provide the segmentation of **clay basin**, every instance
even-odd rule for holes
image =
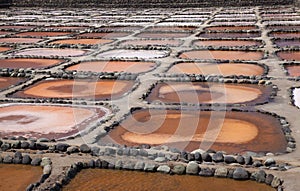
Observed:
[[[78,64],[66,68],[66,70],[71,71],[82,71],[101,72],[122,72],[139,73],[146,72],[156,67],[156,64],[153,62],[146,62],[126,61],[91,61],[87,62],[82,62]]]
[[[9,88],[9,87],[14,85],[18,85],[18,84],[23,82],[26,81],[26,78],[10,77],[0,77],[0,90],[3,90]]]
[[[0,52],[4,52],[12,49],[13,48],[7,47],[0,47]]]
[[[132,58],[145,59],[156,58],[160,58],[167,57],[169,53],[169,51],[163,50],[143,50],[125,49],[114,49],[116,50],[111,50],[103,52],[97,55],[97,57],[102,58]]]
[[[136,35],[137,37],[146,38],[182,38],[187,37],[191,35],[191,33],[177,32],[142,32]]]
[[[248,30],[254,30],[258,28],[255,26],[211,26],[213,27],[208,27],[203,30],[208,31],[233,31]]]
[[[199,74],[208,75],[212,74],[228,76],[231,75],[242,75],[246,76],[259,75],[263,75],[264,73],[264,68],[258,65],[253,64],[235,63],[223,63],[219,64],[215,63],[198,63],[190,62],[192,63],[186,62],[188,63],[180,63],[172,66],[168,71],[168,73],[175,74],[179,74],[183,73],[188,74]]]
[[[249,40],[198,40],[193,42],[193,45],[200,46],[226,46],[230,47],[241,46],[259,46],[263,44],[259,41]]]
[[[113,40],[103,39],[95,39],[91,38],[93,39],[70,39],[56,40],[51,42],[50,44],[63,44],[74,45],[78,44],[89,45],[93,45],[100,44],[98,45],[105,44],[113,42]]]
[[[281,51],[283,52],[278,52],[277,55],[278,56],[282,59],[284,60],[288,60],[293,61],[293,60],[300,61],[300,51]]]
[[[48,80],[44,80],[36,83],[23,90],[21,90],[12,95],[12,97],[18,97],[27,98],[25,97],[34,98],[51,98],[82,99],[104,100],[111,99],[118,99],[130,90],[131,90],[133,85],[134,85],[134,81],[110,80],[100,80],[96,81],[90,80],[83,80],[79,79],[73,80],[52,79]]]
[[[55,30],[85,30],[86,28],[87,27],[77,26],[48,26],[45,28]]]
[[[109,138],[122,145],[126,145],[135,146],[143,144],[156,145],[165,145],[182,150],[192,151],[206,146],[205,150],[210,148],[216,150],[221,150],[230,153],[242,153],[246,151],[261,152],[285,152],[287,143],[283,134],[280,123],[276,117],[256,112],[242,112],[202,111],[159,110],[157,109],[146,110],[136,110],[122,122],[103,139]]]
[[[179,55],[179,58],[186,59],[211,59],[230,60],[259,60],[263,58],[263,52],[259,51],[235,51],[227,50],[229,51],[217,50],[194,50],[190,51],[184,52]]]
[[[21,68],[32,68],[36,69],[43,68],[47,68],[61,63],[65,61],[61,59],[49,59],[25,58],[12,58],[10,59],[4,59],[0,60],[0,68],[10,68],[14,69]]]
[[[19,137],[17,136],[30,137],[34,137],[39,138],[43,137],[51,139],[57,139],[77,134],[81,131],[87,128],[93,122],[95,122],[104,116],[108,113],[108,109],[102,107],[94,108],[82,108],[71,106],[59,106],[51,105],[53,106],[45,105],[11,104],[7,104],[0,107],[0,132],[2,137],[6,136],[8,137],[12,136]]]
[[[91,33],[84,33],[76,36],[79,36],[77,37],[88,38],[119,38],[127,36],[131,34],[130,32],[95,32]]]
[[[23,37],[27,36],[36,37],[49,37],[60,36],[64,36],[72,34],[73,33],[67,32],[21,32],[23,33],[19,33],[15,36]]]
[[[183,43],[181,41],[172,39],[168,40],[162,40],[146,39],[142,39],[140,40],[128,40],[121,43],[120,44],[120,45],[127,46],[179,46]]]
[[[243,32],[244,33],[240,32],[219,32],[215,33],[203,33],[199,35],[199,37],[206,38],[253,38],[260,37],[260,33],[258,32],[253,32],[249,33]]]
[[[162,82],[157,84],[146,99],[149,102],[153,102],[160,101],[166,103],[182,103],[205,104],[217,103],[228,104],[253,104],[264,103],[268,101],[271,91],[271,87],[255,85],[247,84],[226,84],[218,83],[196,82]]]
[[[214,21],[209,24],[211,25],[218,26],[222,26],[226,25],[231,26],[250,26],[255,25],[256,22],[254,21],[227,21],[229,22],[221,21]]]
[[[270,25],[266,27],[267,29],[272,30],[300,30],[300,25]]]
[[[290,40],[286,39],[281,39],[283,40],[275,40],[275,44],[280,47],[292,46],[296,46],[299,47],[300,45],[300,39],[288,39]]]
[[[149,173],[133,171],[127,171],[103,169],[86,169],[77,174],[74,179],[71,180],[69,184],[62,188],[65,191],[82,190],[97,191],[102,190],[109,191],[132,190],[144,191],[155,190],[164,190],[181,191],[186,190],[201,191],[199,190],[214,191],[224,190],[229,191],[274,191],[276,190],[264,184],[260,184],[253,181],[235,181],[231,179],[214,178],[210,178],[197,176],[190,176],[186,175],[182,176],[178,175],[174,175],[172,176],[160,173]]]
[[[126,30],[130,31],[134,31],[142,29],[144,27],[138,26],[103,26],[105,27],[100,27],[101,30],[108,31],[126,31]]]
[[[23,165],[4,164],[0,164],[0,174],[1,184],[0,189],[3,190],[8,191],[25,190],[31,184],[33,184],[39,181],[43,173],[43,169],[42,168],[37,166]]]
[[[192,26],[153,26],[155,27],[150,27],[145,30],[147,31],[192,31],[196,29],[198,27]]]
[[[17,30],[22,29],[28,29],[29,30],[35,28],[32,26],[18,25],[2,25],[1,27],[0,25],[0,29],[10,29],[8,30],[15,29]]]
[[[288,72],[289,76],[295,77],[299,77],[300,75],[300,65],[287,65],[289,66],[285,66],[285,68]]]
[[[24,56],[24,55],[39,56],[59,56],[66,57],[81,56],[87,54],[88,52],[87,50],[77,49],[73,49],[67,48],[63,49],[55,48],[31,48],[27,49],[24,49],[11,54],[13,55]]]
[[[269,35],[270,37],[281,38],[300,38],[300,32],[271,32]]]
[[[295,88],[293,91],[293,97],[294,103],[299,109],[300,107],[300,88]]]
[[[43,40],[44,39],[38,38],[0,38],[0,43],[13,43],[28,44],[32,44],[37,43]]]

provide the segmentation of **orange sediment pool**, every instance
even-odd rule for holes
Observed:
[[[287,143],[283,134],[279,120],[272,116],[255,112],[205,111],[190,111],[146,109],[140,110],[134,112],[123,121],[106,136],[102,141],[112,140],[117,143],[123,145],[139,145],[143,144],[156,145],[168,145],[180,149],[191,151],[201,148],[206,149],[222,150],[231,153],[242,153],[246,151],[261,152],[285,152]]]
[[[39,43],[37,42],[44,40],[40,38],[0,38],[0,43],[22,43],[26,44],[35,43]]]
[[[175,32],[143,32],[136,35],[137,37],[146,38],[180,38],[187,37],[191,35],[191,33]]]
[[[271,32],[269,36],[277,38],[300,38],[300,32]]]
[[[16,34],[16,36],[22,37],[26,36],[39,37],[47,37],[62,36],[69,35],[73,33],[67,32],[23,32],[21,33]]]
[[[255,26],[211,26],[213,27],[208,27],[203,30],[208,31],[233,31],[248,30],[253,30],[258,28]]]
[[[87,54],[88,52],[87,50],[77,49],[72,49],[64,48],[66,49],[52,48],[32,48],[28,49],[24,49],[14,53],[11,54],[14,55],[18,55],[22,56],[26,55],[33,56],[61,56],[65,57],[80,56]]]
[[[51,139],[55,139],[69,136],[74,135],[85,129],[90,123],[94,122],[107,114],[108,110],[103,108],[79,108],[79,107],[36,105],[27,105],[21,104],[11,105],[7,104],[0,107],[0,132],[1,136],[12,136],[35,137],[37,138],[44,137]]]
[[[199,35],[199,37],[206,38],[251,38],[260,37],[260,33],[258,32],[247,33],[245,32],[241,33],[243,32],[219,32],[213,33],[209,32],[211,33],[203,33]]]
[[[182,176],[178,175],[173,175],[173,176],[160,173],[150,173],[131,171],[126,171],[102,169],[87,169],[81,171],[69,184],[63,187],[63,191],[83,190],[96,191],[102,190],[109,191],[117,191],[124,190],[128,191],[132,190],[141,191],[157,190],[170,191],[181,191],[185,190],[194,191],[218,191],[222,190],[231,191],[276,191],[269,186],[252,181],[235,181],[230,179],[212,178],[196,176],[190,176],[186,175]]]
[[[183,73],[188,74],[201,74],[205,75],[214,74],[220,74],[225,76],[230,75],[242,75],[247,76],[256,75],[260,75],[264,74],[264,68],[258,65],[253,64],[233,63],[223,63],[219,64],[215,63],[200,63],[192,62],[190,63],[180,63],[172,66],[168,71],[168,73],[177,74]]]
[[[184,52],[179,55],[179,58],[188,59],[211,59],[230,60],[259,60],[263,58],[263,52],[259,51],[237,51],[209,50],[194,50],[190,51]]]
[[[157,32],[166,31],[192,31],[196,29],[198,27],[188,26],[182,26],[184,27],[176,26],[157,26],[153,27],[150,27],[145,30],[148,31],[159,31]]]
[[[91,38],[119,38],[127,36],[131,34],[130,32],[94,32],[92,33],[85,33],[78,35],[78,37]]]
[[[64,62],[64,60],[60,59],[46,59],[28,58],[11,58],[9,59],[4,59],[0,60],[0,68],[14,68],[12,69],[19,68],[46,68]]]
[[[257,46],[262,45],[262,43],[258,41],[248,40],[198,40],[193,42],[193,45],[200,46],[228,46],[232,47],[237,46]]]
[[[71,71],[73,70],[80,71],[103,72],[124,72],[137,73],[146,72],[156,67],[156,63],[152,62],[146,62],[126,61],[91,61],[89,62],[82,62],[78,64],[66,68],[66,70]]]
[[[283,39],[281,40],[275,40],[275,44],[280,47],[293,46],[295,46],[300,47],[300,39],[294,39],[286,40],[288,39]]]
[[[105,44],[113,42],[113,40],[103,39],[64,39],[62,40],[56,40],[51,42],[50,44],[68,44],[72,45],[81,44],[90,45],[101,44]]]
[[[157,84],[146,99],[147,101],[151,102],[160,101],[166,103],[182,103],[205,104],[214,103],[231,104],[244,103],[242,104],[259,103],[263,103],[267,101],[270,95],[271,91],[270,87],[256,85],[246,84],[225,84],[219,83],[197,82],[164,82]]]
[[[0,77],[0,90],[3,90],[13,85],[16,85],[20,83],[25,81],[26,80],[25,78],[11,77]]]
[[[41,167],[37,167],[28,165],[26,165],[0,164],[0,180],[1,178],[0,190],[10,191],[25,190],[31,184],[33,184],[39,181],[42,175],[42,171],[43,171]]]
[[[163,40],[145,39],[140,39],[138,40],[130,40],[122,42],[120,45],[126,46],[130,45],[135,46],[180,46],[181,42],[182,41],[176,40]]]
[[[285,68],[288,72],[289,76],[295,77],[299,77],[300,75],[300,65],[288,65],[290,66],[285,66]]]
[[[0,47],[0,52],[4,52],[12,49],[13,48],[7,47]]]
[[[88,80],[78,79],[72,80],[54,79],[49,80],[44,80],[32,85],[25,89],[19,91],[12,95],[12,97],[47,98],[59,98],[74,99],[78,98],[101,100],[111,99],[115,99],[119,98],[129,91],[132,87],[134,85],[134,81],[112,80]]]
[[[277,56],[280,58],[284,60],[287,60],[291,61],[295,60],[296,61],[300,61],[300,51],[281,51],[283,52],[279,52],[278,51]]]

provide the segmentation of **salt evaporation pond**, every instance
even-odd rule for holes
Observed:
[[[193,45],[200,46],[227,46],[231,47],[238,46],[258,46],[262,45],[262,43],[258,41],[248,40],[198,40],[193,42]]]
[[[79,44],[90,45],[94,45],[98,44],[100,45],[109,43],[113,42],[113,40],[103,39],[89,39],[85,38],[87,39],[70,39],[56,40],[49,43],[50,44],[62,44],[75,45]]]
[[[33,69],[45,68],[59,64],[65,61],[66,60],[58,59],[47,59],[29,58],[11,58],[7,59],[4,59],[0,60],[0,68],[10,68],[14,69],[21,68],[35,68]]]
[[[169,52],[170,51],[162,50],[144,50],[126,49],[117,49],[115,50],[111,50],[103,52],[97,55],[98,58],[132,58],[145,59],[158,58],[162,58],[168,56]]]
[[[27,49],[24,49],[11,54],[13,55],[22,56],[28,55],[26,56],[60,56],[64,57],[81,56],[87,54],[88,52],[87,50],[77,49],[71,49],[67,48],[63,49],[55,48],[31,48]]]
[[[26,79],[27,78],[11,77],[0,77],[0,90],[2,90],[6,89],[11,86],[14,85],[16,85],[20,83],[25,81]]]
[[[294,61],[292,60],[299,61],[300,61],[300,51],[280,51],[282,52],[278,52],[277,55],[278,56],[282,59],[285,60]]]
[[[294,103],[296,106],[300,108],[300,88],[295,88],[293,91],[293,95]]]

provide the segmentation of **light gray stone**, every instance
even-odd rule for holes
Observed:
[[[199,170],[199,164],[197,162],[193,161],[189,162],[186,168],[186,173],[189,174],[198,174]]]
[[[43,169],[43,174],[50,174],[52,169],[51,165],[45,165]]]
[[[168,174],[170,172],[171,168],[167,165],[160,165],[157,169],[158,172],[160,172]]]
[[[219,169],[218,167],[215,171],[215,174],[213,174],[217,177],[223,177],[223,178],[227,177],[228,172],[227,168],[221,167]]]
[[[233,173],[233,179],[238,180],[245,180],[249,179],[249,175],[248,171],[244,170],[246,169],[240,168],[236,168]]]

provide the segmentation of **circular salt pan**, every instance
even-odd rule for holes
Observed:
[[[54,137],[55,139],[77,134],[81,130],[85,129],[90,123],[104,116],[108,113],[108,110],[102,107],[96,108],[98,109],[73,107],[57,106],[15,104],[16,105],[7,105],[0,107],[0,132],[1,136],[12,136],[35,137],[44,137],[53,139]]]
[[[29,49],[25,49],[11,54],[20,56],[18,55],[25,56],[23,55],[40,56],[60,56],[64,57],[81,56],[87,53],[89,51],[84,50],[74,49],[68,49],[50,48],[31,48]]]
[[[122,49],[118,49],[116,50],[112,50],[101,53],[97,55],[97,57],[102,58],[132,58],[145,59],[158,58],[162,58],[168,56],[169,52],[170,51],[162,50],[140,50]]]
[[[300,88],[296,88],[295,90],[294,88],[293,94],[294,98],[292,99],[294,99],[294,103],[296,106],[300,108]]]

